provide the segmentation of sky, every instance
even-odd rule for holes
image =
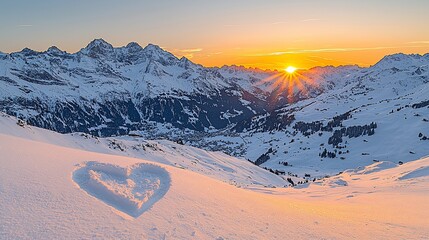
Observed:
[[[422,54],[429,52],[429,0],[423,0],[250,0],[169,0],[40,0],[3,0],[0,4],[0,51],[6,53],[19,51],[26,47],[39,51],[43,51],[54,45],[65,51],[73,53],[84,47],[94,38],[102,38],[114,46],[123,46],[130,42],[136,42],[144,47],[149,43],[156,44],[179,57],[186,56],[194,62],[207,66],[240,65],[265,69],[281,69],[291,66],[306,69],[316,66],[357,64],[361,66],[373,65],[385,55],[401,52]]]

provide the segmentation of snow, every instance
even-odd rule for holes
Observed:
[[[341,128],[376,122],[378,126],[374,135],[355,138],[344,137],[350,151],[332,159],[321,159],[318,155],[324,147],[333,152],[333,147],[325,145],[331,133],[315,134],[307,137],[289,127],[280,130],[259,131],[258,126],[239,134],[211,129],[211,134],[193,141],[210,149],[230,149],[238,158],[164,140],[148,140],[138,136],[99,138],[84,133],[60,134],[28,125],[18,126],[16,118],[0,113],[0,239],[276,239],[423,239],[429,237],[429,170],[428,143],[418,135],[429,136],[428,107],[414,108],[413,104],[427,101],[429,56],[396,54],[386,57],[370,68],[360,68],[355,66],[319,67],[302,72],[298,80],[307,88],[302,95],[309,98],[273,111],[281,116],[293,112],[296,121],[327,123],[334,116],[350,111],[352,117],[343,121]],[[154,44],[143,48],[134,42],[117,49],[99,38],[77,53],[69,54],[53,47],[42,54],[25,48],[22,52],[0,55],[0,70],[5,84],[0,85],[0,94],[3,99],[37,99],[50,105],[61,98],[73,103],[101,100],[134,99],[137,95],[149,97],[161,96],[188,99],[184,93],[209,95],[231,87],[230,94],[241,96],[243,89],[264,101],[279,84],[269,80],[278,73],[238,67],[205,68],[184,58],[178,59]],[[36,70],[47,71],[59,85],[43,85],[26,81],[17,76],[18,71]],[[271,158],[261,166],[292,172],[284,176],[277,176],[247,161],[255,159],[273,148]],[[154,123],[156,133],[181,138],[180,132],[194,135],[194,131],[173,129],[171,124]],[[16,113],[26,117],[38,114],[37,110],[20,107],[12,101]],[[227,120],[243,113],[235,110],[222,113]],[[287,177],[304,183],[288,188]],[[254,118],[263,122],[268,113]],[[192,116],[196,114],[190,109],[182,109]],[[251,107],[251,102],[241,99],[242,103]],[[109,117],[104,117],[104,123],[113,122]],[[145,137],[152,133],[136,132]],[[92,129],[108,127],[106,123]],[[281,165],[280,161],[287,161],[289,166]],[[131,123],[130,117],[124,116],[126,122]]]
[[[133,217],[137,217],[153,205],[153,204],[164,196],[170,186],[170,178],[168,172],[164,169],[156,165],[144,164],[138,164],[132,167],[122,168],[119,166],[94,162],[87,162],[73,173],[73,180],[83,189],[91,195],[124,212]]]
[[[420,167],[417,169],[410,171],[398,178],[399,180],[416,179],[414,178],[428,177],[429,175],[429,166],[422,166],[424,167]]]
[[[270,131],[261,131],[257,127],[266,126],[263,119],[270,114],[254,116],[254,120],[261,120],[262,124],[237,134],[223,129],[215,129],[205,125],[205,132],[193,132],[187,135],[188,129],[173,129],[172,125],[183,120],[167,123],[141,122],[146,126],[154,124],[154,132],[144,127],[142,135],[153,138],[154,133],[164,138],[175,139],[207,134],[207,137],[196,138],[185,143],[205,149],[221,151],[241,157],[241,161],[229,160],[220,168],[223,174],[211,174],[218,179],[245,187],[254,183],[225,170],[230,168],[240,172],[245,158],[254,161],[272,147],[277,153],[261,166],[294,173],[302,176],[307,173],[318,177],[336,174],[344,169],[370,165],[373,160],[399,162],[407,162],[427,155],[428,142],[416,137],[421,133],[429,136],[428,108],[412,108],[413,104],[428,100],[429,55],[414,55],[396,54],[385,57],[378,63],[368,68],[360,68],[356,66],[318,67],[306,71],[300,70],[296,81],[306,86],[302,94],[308,98],[274,111],[280,115],[294,114],[295,120],[288,128]],[[272,91],[279,84],[275,76],[280,72],[259,70],[235,66],[227,66],[220,68],[205,68],[184,58],[179,60],[158,46],[151,44],[143,48],[134,42],[116,49],[102,39],[96,39],[78,53],[67,54],[54,47],[42,53],[29,50],[8,54],[0,59],[0,73],[4,78],[0,87],[0,98],[4,100],[4,109],[26,119],[33,117],[40,125],[48,127],[45,123],[53,119],[41,112],[51,112],[54,119],[58,108],[55,104],[59,100],[73,112],[74,104],[78,105],[89,115],[103,113],[100,103],[121,100],[137,103],[142,99],[160,97],[188,100],[194,94],[215,95],[223,89],[233,95],[241,95],[240,102],[256,114],[254,103],[243,99],[246,90],[261,101],[269,101]],[[152,158],[148,152],[137,150],[141,144],[160,144],[165,155],[155,154],[159,162],[178,166],[207,174],[218,168],[214,165],[204,166],[209,160],[191,162],[186,160],[193,157],[180,155],[181,147],[158,141],[153,142],[124,137],[116,140],[127,150],[114,152],[107,140],[102,140],[100,145],[94,145],[95,139],[89,140],[81,145],[79,137],[67,137],[68,141],[61,146],[79,146],[90,151],[104,152],[108,148],[109,153],[146,158]],[[378,126],[374,135],[355,138],[343,137],[349,151],[332,159],[322,159],[318,156],[323,150],[336,151],[326,143],[332,133],[324,132],[322,136],[314,135],[307,137],[298,132],[295,136],[293,126],[298,121],[310,122],[319,121],[325,125],[332,117],[350,111],[353,117],[342,122],[345,127],[368,124],[374,121]],[[26,70],[47,72],[65,85],[43,85],[26,81],[15,75]],[[174,110],[173,114],[184,114],[188,124],[201,123],[198,107],[194,109],[182,104],[183,109]],[[111,128],[112,118],[105,114],[100,115],[101,122],[82,130],[98,130]],[[233,122],[246,112],[233,109],[222,112],[221,118]],[[124,112],[122,117],[124,123],[116,122],[114,128],[127,131],[126,125],[136,123]],[[259,178],[255,182],[262,185],[282,186],[282,182]],[[198,159],[203,158],[195,148],[190,155]],[[18,102],[36,100],[27,108]],[[247,178],[256,176],[250,172],[250,165],[246,165]],[[45,103],[49,106],[47,110],[36,107]],[[59,122],[65,127],[78,124]],[[287,161],[291,165],[284,167],[279,162]],[[171,155],[179,155],[178,160],[172,161]],[[220,153],[214,153],[221,158],[228,158]],[[65,54],[58,58],[55,54]],[[141,117],[155,114],[144,115],[140,112]]]
[[[285,186],[285,181],[280,177],[272,174],[258,167],[244,159],[240,159],[229,156],[221,152],[213,152],[207,151],[193,147],[181,145],[170,141],[164,140],[150,141],[138,137],[124,136],[113,138],[98,138],[82,133],[65,134],[65,135],[31,126],[17,127],[17,119],[0,112],[0,133],[16,136],[65,147],[82,149],[88,151],[148,159],[152,161],[203,174],[233,185],[241,187],[247,187],[255,185],[266,186]]]
[[[27,126],[21,127],[12,122],[13,118],[2,116],[0,126],[0,238],[5,239],[205,239],[407,239],[425,239],[429,234],[429,195],[428,157],[398,165],[379,163],[356,170],[351,169],[331,178],[325,178],[299,188],[269,188],[254,184],[244,189],[222,182],[216,176],[192,171],[147,159],[113,155],[108,149],[101,148],[96,152],[83,148],[72,141],[77,136],[57,134],[49,131]],[[347,186],[337,186],[345,181]],[[212,161],[223,160],[220,156]],[[81,145],[90,144],[82,140]],[[243,173],[234,172],[237,176]]]
[[[383,162],[378,162],[368,166],[364,167],[364,169],[360,170],[359,170],[360,168],[359,167],[357,173],[362,174],[369,174],[375,172],[377,172],[381,170],[392,168],[397,166],[398,165],[392,162],[386,161],[381,161]]]
[[[270,155],[270,159],[261,166],[293,173],[301,177],[308,173],[315,177],[322,177],[326,175],[333,175],[350,168],[364,167],[376,161],[408,162],[428,155],[429,141],[420,139],[419,134],[429,135],[428,112],[428,107],[414,108],[413,104],[428,101],[429,82],[428,55],[414,55],[396,54],[387,56],[374,66],[367,68],[360,68],[351,66],[338,68],[328,67],[317,67],[301,74],[326,90],[314,97],[296,102],[268,114],[255,116],[253,120],[256,124],[235,136],[209,136],[194,144],[194,146],[210,149],[211,144],[218,142],[221,138],[231,143],[227,144],[241,151],[229,151],[229,153],[254,161],[269,149],[273,149],[275,153]],[[343,121],[341,126],[336,129],[369,124],[373,122],[378,124],[374,135],[369,136],[365,135],[358,137],[343,137],[342,149],[337,149],[327,143],[332,132],[322,131],[316,132],[309,136],[305,136],[300,132],[293,128],[296,123],[300,121],[307,123],[318,121],[325,125],[336,116],[349,112],[352,117]],[[291,125],[282,129],[269,131],[263,130],[273,120],[265,119],[271,115],[277,116],[293,115],[295,119]],[[331,151],[342,151],[341,155],[337,153],[336,158],[321,158],[320,154],[324,149]],[[278,163],[288,161],[289,166],[284,166]]]
[[[39,52],[28,50],[9,54],[4,57],[0,58],[0,71],[3,76],[13,80],[15,84],[2,85],[3,90],[0,95],[3,98],[21,96],[29,99],[40,98],[54,102],[65,97],[78,102],[80,98],[87,99],[110,99],[127,97],[142,93],[146,96],[155,97],[161,95],[181,96],[176,93],[208,93],[234,86],[232,82],[227,82],[213,69],[203,67],[188,61],[180,60],[170,53],[155,45],[150,44],[143,48],[136,43],[130,43],[126,46],[116,48],[102,39],[95,39],[80,51],[72,54],[66,53],[55,47],[50,47],[46,52]],[[51,85],[34,83],[23,80],[16,75],[22,71],[44,71],[62,83]],[[24,95],[20,87],[26,86],[32,89],[30,93]],[[250,92],[253,88],[249,84],[242,84],[249,87]],[[257,77],[264,78],[268,73]],[[182,74],[189,76],[181,79]],[[244,82],[249,80],[243,78]],[[28,56],[27,52],[33,55]]]

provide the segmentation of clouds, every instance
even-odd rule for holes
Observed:
[[[198,54],[204,50],[201,48],[189,48],[185,49],[174,49],[170,51],[175,54],[176,56],[183,57],[181,56],[188,58],[188,59],[192,59],[196,54]]]
[[[204,49],[200,48],[193,48],[189,49],[179,49],[178,51],[185,53],[193,53],[200,52]]]
[[[379,46],[377,47],[359,47],[337,48],[330,48],[308,49],[296,49],[288,51],[279,51],[266,53],[262,53],[245,55],[246,56],[251,56],[255,57],[262,56],[278,56],[288,54],[295,54],[316,53],[328,53],[349,52],[358,51],[377,50],[394,49],[398,48],[402,48],[405,46]],[[413,47],[421,47],[419,46],[410,46]]]
[[[264,22],[260,23],[250,22],[239,24],[228,24],[222,25],[225,27],[235,27],[254,26],[265,26],[274,25],[291,24],[295,24],[301,22],[305,23],[306,22],[313,22],[320,21],[323,19],[317,18],[306,18],[308,19],[296,20],[297,19],[293,20],[293,19],[277,21],[273,22]]]
[[[308,22],[315,21],[319,21],[322,19],[316,18],[311,18],[307,19],[301,20],[301,22]]]
[[[429,44],[429,40],[427,41],[417,41],[407,42],[410,44]]]

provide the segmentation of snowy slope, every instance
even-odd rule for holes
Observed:
[[[239,187],[260,186],[283,186],[287,184],[284,179],[256,166],[242,158],[240,159],[227,155],[221,152],[213,152],[207,151],[193,147],[181,145],[167,140],[151,141],[136,137],[125,136],[113,138],[99,138],[81,133],[65,134],[65,135],[31,126],[25,125],[21,127],[17,125],[18,120],[0,112],[0,133],[69,148],[74,148],[93,152],[147,159],[151,161],[199,173]]]
[[[303,185],[299,188],[266,188],[254,186],[253,191],[238,188],[195,172],[152,161],[80,150],[71,139],[77,136],[62,135],[31,127],[21,128],[6,117],[2,117],[0,139],[0,239],[171,239],[387,239],[423,239],[429,234],[428,215],[429,157],[400,165],[381,162],[363,169],[349,170],[338,176],[317,181],[309,185]]]
[[[399,54],[386,57],[374,66],[351,73],[337,81],[337,85],[313,98],[305,99],[237,124],[231,131],[212,135],[189,143],[202,148],[223,150],[237,156],[242,156],[265,167],[294,173],[303,176],[307,173],[313,176],[333,175],[348,168],[370,165],[374,161],[410,161],[429,154],[429,55],[410,55]],[[212,143],[228,142],[223,149]],[[288,165],[284,166],[285,161]]]

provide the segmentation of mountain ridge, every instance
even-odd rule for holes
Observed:
[[[72,55],[80,53],[85,52],[90,48],[101,45],[105,48],[117,50],[126,49],[134,49],[134,51],[149,49],[155,49],[159,52],[163,52],[172,55],[179,60],[183,58],[187,59],[185,56],[177,57],[173,54],[165,50],[158,45],[152,43],[148,43],[144,48],[139,43],[135,42],[130,42],[125,45],[121,46],[114,46],[102,38],[96,38],[86,45],[87,46],[75,52],[70,53],[66,51],[61,49],[54,45],[49,47],[44,51],[39,51],[31,49],[27,47],[24,48],[20,51],[15,51],[7,53],[0,51],[0,55],[8,55],[21,53],[26,54],[32,53],[33,54],[38,54],[47,53],[51,49],[55,51]],[[407,54],[399,52],[395,53],[389,54],[385,56],[377,62],[368,67],[374,66],[384,61],[389,60],[397,60],[403,57],[412,57],[416,58],[421,57],[429,58],[429,53],[421,54],[417,53]],[[254,69],[258,71],[278,72],[280,70],[274,69],[273,70],[267,69],[263,69],[256,67],[246,67],[239,65],[228,65],[209,67],[204,66],[200,64],[196,63],[189,59],[188,60],[196,65],[199,65],[206,68],[212,68],[237,67],[243,70],[250,70]],[[358,66],[358,64],[347,64],[345,65],[341,65],[335,66],[331,65],[321,66],[317,66],[307,69],[308,71],[314,68],[335,67],[333,68],[341,67],[354,66]],[[367,68],[366,66],[361,68]]]
[[[68,98],[73,108],[85,109],[80,102],[85,101],[109,101],[117,98],[123,101],[121,108],[138,108],[141,99],[168,98],[180,101],[180,105],[189,105],[184,109],[185,114],[170,120],[164,120],[162,111],[166,106],[160,106],[156,109],[146,109],[135,114],[137,122],[147,117],[151,120],[162,118],[162,120],[178,126],[201,130],[210,127],[221,128],[232,122],[236,122],[233,117],[221,118],[208,114],[209,105],[192,110],[192,106],[204,104],[203,102],[211,102],[215,105],[224,105],[217,115],[226,114],[230,116],[234,115],[237,120],[249,117],[253,114],[264,112],[286,102],[281,102],[269,105],[267,102],[273,89],[277,88],[276,83],[262,81],[279,72],[264,71],[257,69],[248,69],[236,66],[217,68],[206,68],[193,62],[186,58],[179,59],[172,54],[163,50],[158,46],[151,44],[142,49],[137,43],[130,43],[123,47],[115,48],[110,44],[101,39],[96,39],[78,52],[71,54],[54,47],[42,52],[37,52],[27,48],[20,52],[8,54],[0,59],[0,69],[3,81],[3,93],[1,97],[8,102],[0,105],[12,115],[19,116],[21,110],[28,112],[28,108],[21,106],[10,110],[11,106],[21,101],[23,105],[30,104],[29,109],[38,108],[41,102],[49,102],[51,106]],[[83,131],[93,126],[70,128],[65,125],[61,119],[49,129],[63,132],[79,130]],[[122,110],[122,114],[114,113],[123,122],[127,120],[120,115],[129,115]],[[86,112],[82,110],[81,124],[86,121],[83,117]],[[178,105],[169,99],[168,106]],[[51,124],[46,121],[38,126],[47,126]],[[49,112],[49,106],[45,106],[43,111]],[[98,125],[102,124],[104,120],[97,120]],[[27,113],[22,116],[31,120]],[[300,90],[292,94],[301,95]],[[100,119],[108,119],[112,117],[100,117]],[[32,121],[36,124],[42,119]],[[101,135],[112,134],[107,132]],[[35,111],[42,113],[40,109]],[[98,105],[97,109],[103,108]],[[136,113],[135,109],[130,110]],[[297,96],[302,98],[307,96]],[[193,122],[197,122],[197,127]],[[64,125],[59,127],[54,125]]]
[[[229,66],[206,68],[183,57],[179,58],[155,45],[151,44],[143,48],[135,42],[116,48],[101,39],[96,39],[77,53],[69,54],[55,47],[40,53],[27,48],[18,53],[7,54],[0,58],[0,111],[26,120],[29,124],[63,133],[84,132],[99,136],[125,135],[133,131],[150,139],[163,138],[174,140],[186,139],[186,144],[210,150],[219,150],[235,156],[241,156],[264,167],[304,173],[302,169],[287,169],[283,162],[289,162],[296,166],[314,166],[308,171],[315,171],[320,164],[332,165],[332,174],[341,170],[341,162],[327,163],[326,157],[339,160],[350,159],[356,165],[385,157],[375,149],[371,152],[362,151],[363,144],[354,143],[345,149],[344,142],[352,142],[356,139],[369,141],[373,138],[389,141],[395,134],[405,134],[409,140],[409,150],[400,153],[393,149],[388,158],[412,159],[408,151],[423,157],[424,152],[415,150],[413,146],[424,147],[426,142],[419,135],[429,136],[424,120],[427,113],[425,101],[429,101],[423,91],[428,88],[429,54],[419,55],[394,54],[385,57],[372,67],[346,66],[336,67],[328,66],[296,71],[295,75],[238,66]],[[388,131],[384,128],[397,123],[414,126],[412,131],[402,132],[401,127]],[[308,152],[311,163],[299,160],[298,155]],[[399,114],[405,114],[405,119],[400,118]],[[350,151],[345,154],[338,151]]]

